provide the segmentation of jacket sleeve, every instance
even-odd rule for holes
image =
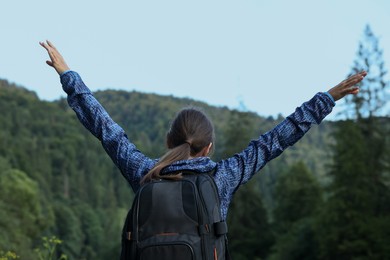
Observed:
[[[215,176],[216,182],[220,184],[221,195],[230,197],[241,184],[245,183],[257,172],[266,165],[266,163],[280,155],[285,149],[294,144],[303,137],[306,132],[310,129],[313,124],[319,124],[332,110],[335,104],[331,97],[326,93],[317,93],[312,99],[306,102],[299,107],[290,115],[274,128],[266,133],[261,135],[257,140],[252,140],[246,149],[230,158],[220,161],[217,165],[218,169]]]
[[[115,163],[134,190],[138,190],[140,180],[149,169],[153,166],[155,162],[141,153],[129,140],[123,129],[116,123],[111,118],[101,104],[97,101],[88,88],[84,83],[78,73],[72,71],[68,71],[60,76],[63,89],[68,95],[67,99],[70,106],[75,112],[79,120],[84,126],[88,130],[97,138],[101,141],[103,147],[114,163]]]

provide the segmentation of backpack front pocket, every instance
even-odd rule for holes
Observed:
[[[140,260],[157,260],[155,259],[162,260],[191,260],[195,259],[194,252],[192,248],[189,244],[183,243],[172,243],[174,244],[166,243],[168,244],[151,245],[141,249],[139,257]]]

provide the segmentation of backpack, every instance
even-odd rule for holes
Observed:
[[[132,207],[129,211],[124,224],[122,235],[122,245],[121,260],[139,259],[146,260],[198,260],[202,259],[215,260],[229,259],[227,248],[227,225],[221,218],[219,197],[215,183],[210,173],[206,174],[199,174],[192,172],[182,172],[182,178],[178,180],[163,179],[150,182],[142,186],[136,194]]]

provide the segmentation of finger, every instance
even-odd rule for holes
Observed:
[[[56,59],[56,56],[54,52],[53,53],[52,49],[49,49],[48,52],[50,58],[53,63]]]
[[[53,46],[52,44],[49,48],[48,46],[48,52],[50,57],[52,61],[58,61],[61,57],[60,53],[54,48],[51,46]]]
[[[53,63],[51,61],[47,60],[46,63],[48,65],[52,67],[53,67]]]
[[[367,72],[366,71],[362,71],[360,72],[355,74],[351,76],[345,80],[340,83],[340,85],[351,86],[349,85],[354,85],[361,81],[367,74]]]
[[[351,79],[359,77],[364,76],[367,74],[365,71],[361,71],[361,72],[356,73],[350,76],[348,79]]]
[[[48,47],[49,48],[44,42],[39,42],[40,45],[48,51]]]
[[[46,41],[49,46],[55,50],[56,50],[56,47],[48,40]]]
[[[354,74],[350,76],[346,79],[343,81],[342,82],[342,83],[347,84],[348,84],[352,81],[356,79],[357,76],[358,78],[359,74],[359,73],[355,74]]]
[[[351,84],[354,85],[358,83],[363,80],[364,77],[360,75],[357,75],[352,81],[351,79]]]
[[[361,71],[358,73],[353,76],[355,76],[361,80],[364,79],[364,78],[367,74],[367,72],[363,70],[364,71]]]
[[[348,78],[347,81],[353,81],[362,77],[363,76],[359,73],[355,74]]]
[[[352,89],[349,93],[351,94],[355,94],[359,93],[360,89],[359,87],[356,87]]]
[[[347,79],[344,83],[345,86],[348,87],[354,85],[355,85],[365,78],[359,73],[360,74],[356,74]]]
[[[357,86],[354,86],[350,87],[344,90],[343,93],[346,94],[352,94],[356,92],[356,93],[361,89]]]

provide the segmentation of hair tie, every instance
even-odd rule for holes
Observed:
[[[188,141],[183,142],[186,143],[191,147],[191,143]]]

